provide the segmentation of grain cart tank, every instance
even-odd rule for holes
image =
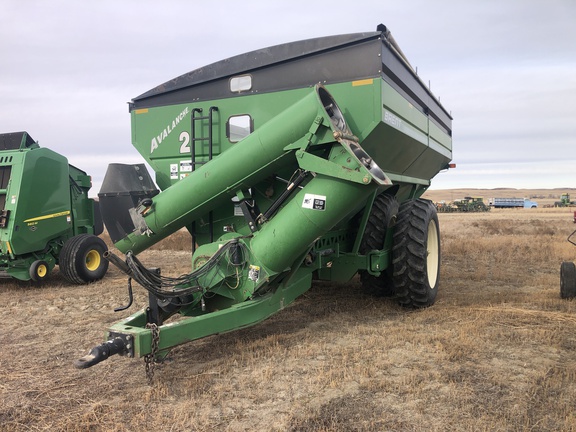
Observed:
[[[280,310],[310,288],[313,279],[347,281],[359,272],[364,289],[373,294],[394,296],[402,305],[410,308],[430,306],[437,294],[440,254],[438,221],[433,203],[419,198],[439,171],[447,168],[451,159],[451,117],[414,72],[385,27],[380,25],[375,32],[331,36],[280,45],[236,56],[177,77],[137,97],[130,104],[133,144],[156,173],[157,191],[141,165],[110,165],[100,194],[106,227],[123,257],[107,254],[113,263],[149,291],[149,307],[108,328],[107,340],[75,363],[78,368],[90,367],[114,354],[145,357],[148,366],[165,355],[171,347],[195,339],[252,325]],[[151,269],[137,258],[137,254],[183,227],[190,232],[194,247],[190,274],[169,278],[170,269]]]
[[[102,219],[93,199],[87,197],[91,184],[91,179],[86,173],[68,163],[65,157],[47,148],[42,148],[25,132],[0,134],[0,273],[18,279],[40,281],[45,279],[57,264],[61,274],[70,282],[79,284],[99,280],[106,272],[109,262],[102,257],[107,248],[104,242],[96,236],[103,231]]]

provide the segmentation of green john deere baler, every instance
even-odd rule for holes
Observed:
[[[59,264],[60,272],[68,281],[78,284],[91,282],[102,278],[108,269],[108,261],[102,257],[107,250],[106,244],[97,236],[103,231],[102,218],[94,200],[87,196],[91,185],[91,179],[85,172],[69,164],[65,157],[47,148],[42,148],[26,132],[0,133],[0,274],[22,280],[42,281],[47,278],[54,267]]]
[[[113,355],[146,356],[147,364],[162,358],[172,346],[207,336],[252,325],[279,311],[311,287],[313,280],[347,281],[359,273],[364,289],[373,294],[391,296],[409,309],[433,305],[438,290],[440,258],[439,225],[434,205],[420,198],[436,174],[449,166],[452,154],[451,117],[414,72],[387,29],[381,24],[375,32],[331,36],[280,45],[236,56],[177,77],[133,99],[130,105],[133,144],[155,172],[158,191],[142,165],[110,165],[99,195],[105,224],[114,243],[124,256],[106,254],[112,262],[149,292],[149,306],[108,328],[105,342],[75,363],[80,369],[91,366]],[[157,269],[140,261],[137,254],[184,227],[190,232],[193,249],[190,274],[170,277],[170,268]]]

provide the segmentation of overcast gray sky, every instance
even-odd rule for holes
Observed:
[[[143,161],[131,144],[127,102],[159,84],[194,69],[237,54],[285,42],[337,34],[374,31],[379,23],[385,24],[419,74],[453,116],[454,170],[439,174],[432,182],[433,189],[472,187],[556,188],[576,186],[576,0],[393,0],[269,1],[101,0],[92,2],[73,0],[1,0],[0,5],[0,132],[26,131],[43,146],[66,155],[72,163],[92,175],[94,184],[91,195],[97,194],[108,162],[138,163]]]

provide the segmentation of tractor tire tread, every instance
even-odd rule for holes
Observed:
[[[434,218],[436,222],[436,228],[439,230],[435,207],[430,201],[422,199],[405,201],[400,207],[394,236],[393,257],[393,277],[397,300],[401,306],[409,308],[424,308],[433,304],[437,293],[438,279],[436,279],[436,286],[430,287],[428,282],[427,265],[427,252],[428,230],[430,220]],[[438,254],[440,254],[440,244],[438,238]]]
[[[561,298],[566,299],[570,299],[576,297],[576,266],[573,262],[565,261],[561,263],[560,280],[560,294]]]

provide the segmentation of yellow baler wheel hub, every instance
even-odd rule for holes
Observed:
[[[86,268],[90,271],[95,271],[100,267],[101,261],[101,257],[98,251],[96,250],[91,250],[87,253],[85,263],[86,264]]]
[[[47,275],[48,271],[47,266],[43,264],[42,264],[37,267],[36,272],[39,278],[43,278]]]

